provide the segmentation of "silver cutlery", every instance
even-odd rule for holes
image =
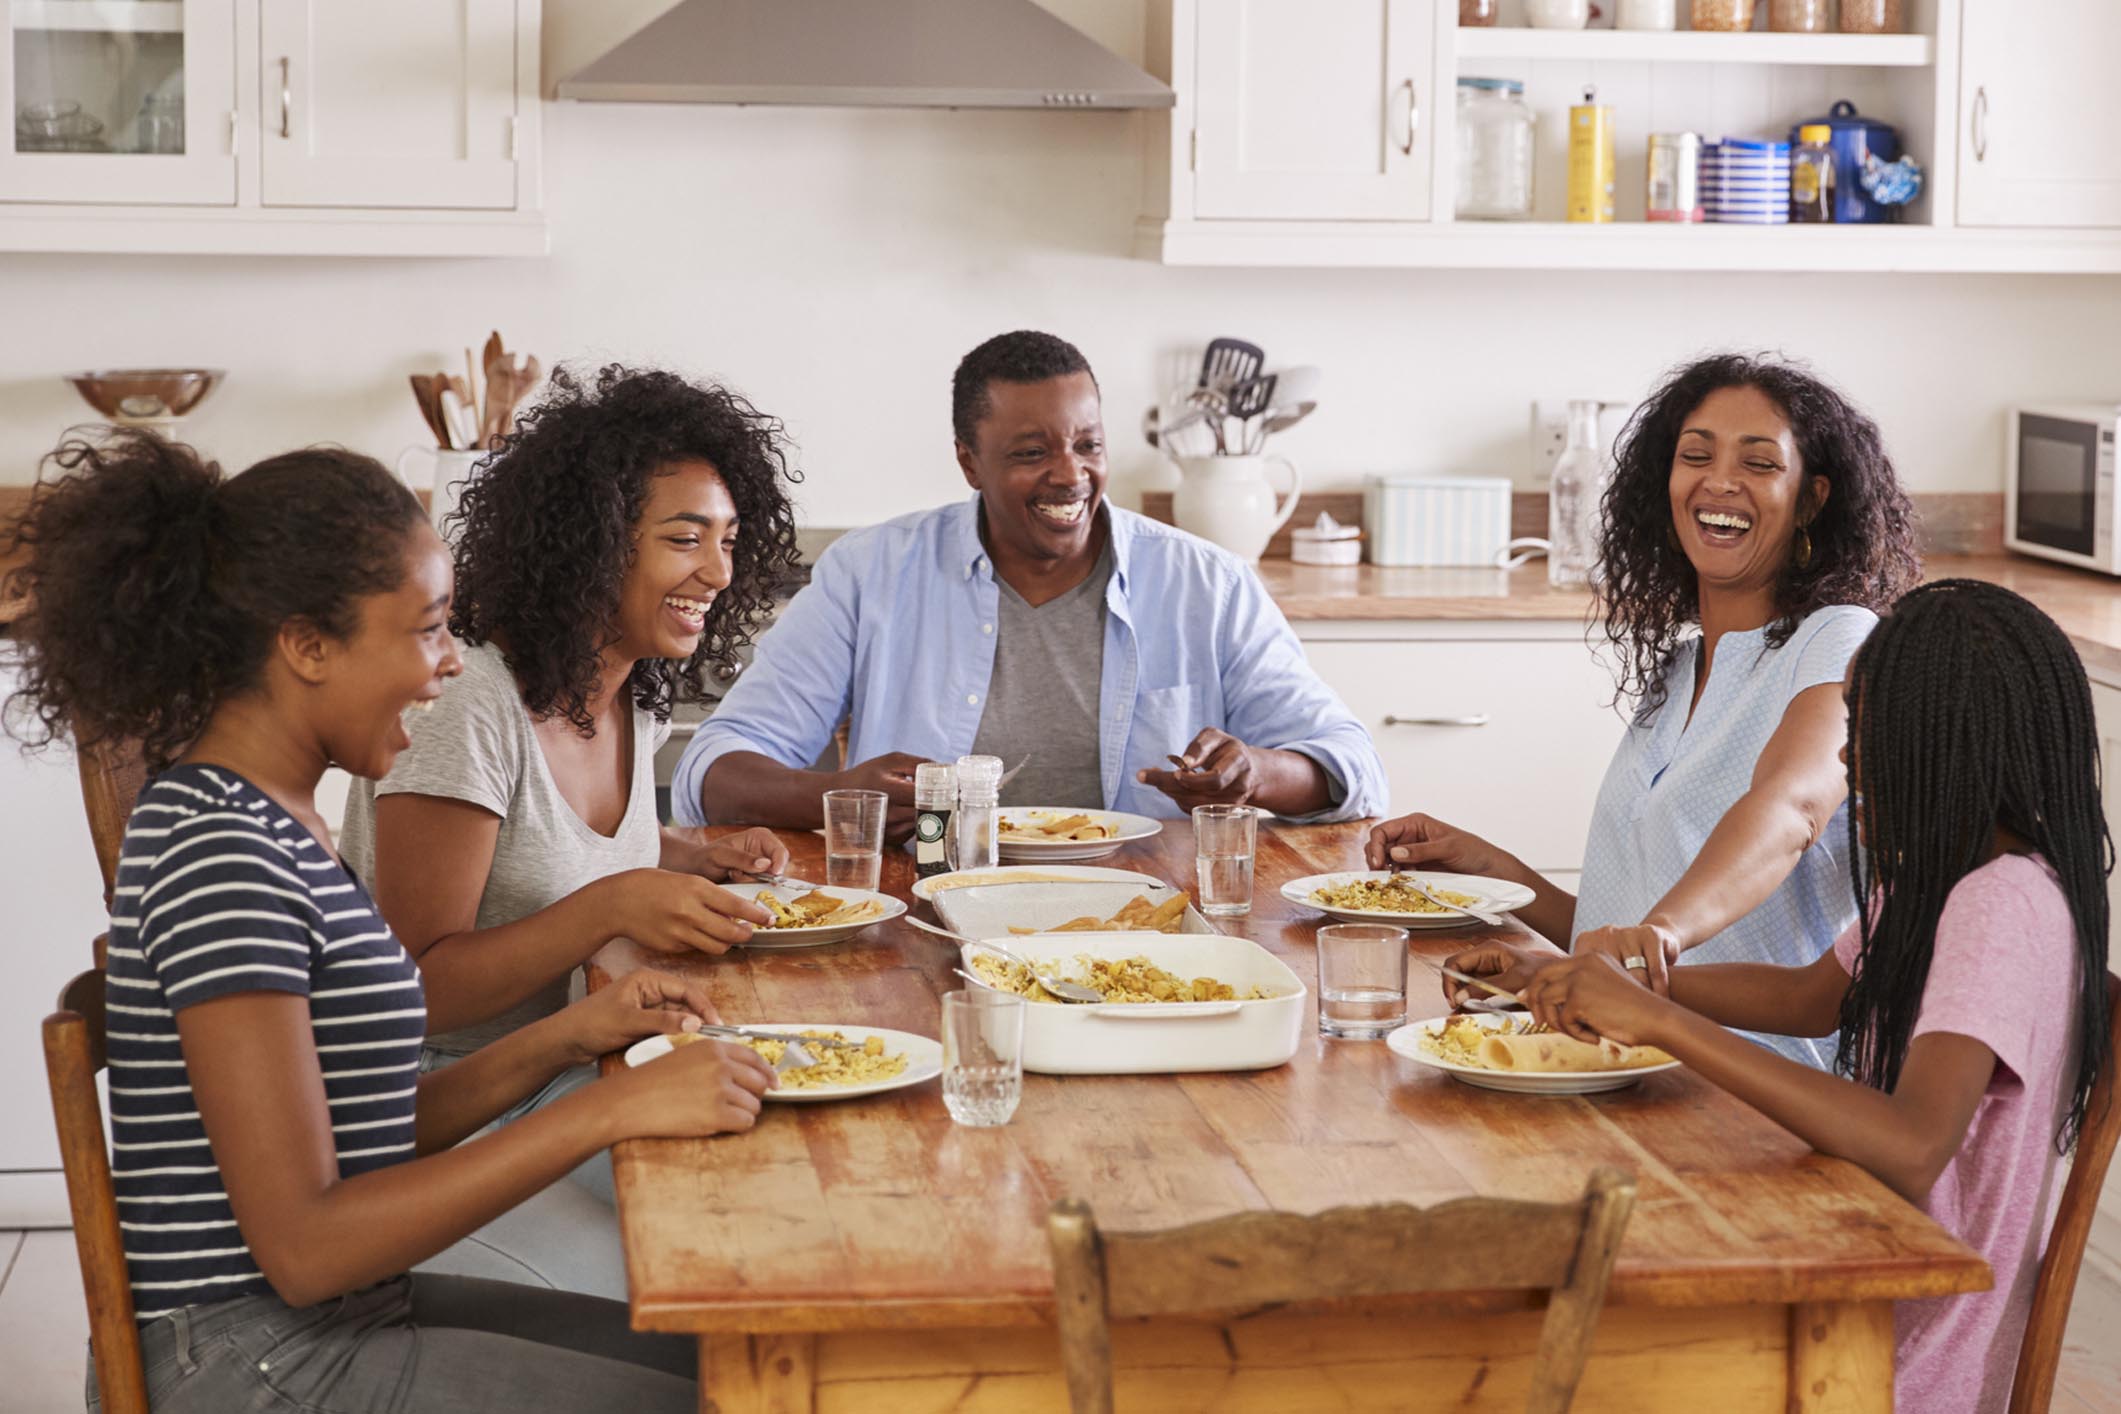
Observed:
[[[862,1049],[857,1043],[818,1037],[800,1037],[790,1034],[713,1024],[703,1024],[698,1029],[700,1034],[735,1040],[777,1041],[783,1043],[784,1048],[780,1059],[773,1064],[776,1073],[809,1066],[817,1063],[807,1048],[815,1046],[836,1049]]]
[[[1401,873],[1397,877],[1403,880],[1421,897],[1440,908],[1452,913],[1470,917],[1489,926],[1502,926],[1505,921],[1502,916],[1489,912],[1453,904],[1440,897],[1415,875],[1411,873]]]
[[[997,789],[1007,786],[1029,763],[1033,759],[1031,755],[1028,755],[1015,766],[1004,773],[997,782]]]
[[[1416,960],[1447,978],[1460,982],[1505,999],[1521,1007],[1524,1003],[1519,995],[1496,984],[1438,963],[1418,953],[1413,953]]]
[[[1029,959],[1000,944],[951,931],[909,916],[904,920],[920,930],[991,952],[1023,968],[1050,993],[1064,1001],[1080,1004],[1102,1004],[1107,1000],[1101,993],[1083,984],[1046,975]]]
[[[816,891],[824,886],[780,874],[767,874],[743,871],[746,875],[746,882],[752,882],[784,888]]]

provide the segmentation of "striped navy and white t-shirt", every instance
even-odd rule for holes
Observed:
[[[416,1087],[426,1007],[417,968],[359,885],[311,834],[251,783],[224,769],[180,764],[145,787],[124,835],[107,954],[109,1087],[115,1195],[138,1319],[270,1291],[237,1226],[189,1084],[174,1013],[233,992],[282,991],[307,997],[342,1178],[403,1161],[414,1154]]]

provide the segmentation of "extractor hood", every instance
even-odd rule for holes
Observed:
[[[558,97],[577,100],[892,107],[1137,109],[1171,107],[1172,89],[1028,0],[685,0],[592,63],[558,83]]]

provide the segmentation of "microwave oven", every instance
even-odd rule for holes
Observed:
[[[2005,497],[2005,544],[2009,549],[2105,573],[2121,575],[2121,505],[2116,498],[2116,438],[2121,425],[2121,403],[2028,405],[2012,410],[2009,419]]]

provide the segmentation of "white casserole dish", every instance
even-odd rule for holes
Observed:
[[[1078,918],[1095,917],[1109,921],[1132,900],[1146,896],[1152,903],[1163,904],[1175,891],[1170,885],[1083,881],[976,885],[949,890],[936,895],[931,902],[950,930],[973,937],[1003,939],[1016,927],[1041,932]],[[1216,931],[1191,904],[1181,919],[1180,934],[1211,934]],[[1132,936],[1153,937],[1159,934],[1139,932]]]
[[[1138,956],[1185,978],[1211,977],[1242,992],[1258,987],[1275,994],[1262,1000],[1167,1004],[1121,1003],[1097,1005],[1026,1003],[1024,1070],[1044,1074],[1118,1074],[1204,1072],[1267,1069],[1289,1062],[1300,1044],[1306,1009],[1307,987],[1287,965],[1249,940],[1219,934],[1083,933],[996,939],[1034,962],[1058,962],[1065,977],[1078,954],[1115,961]],[[970,973],[977,945],[961,945],[962,966]]]

